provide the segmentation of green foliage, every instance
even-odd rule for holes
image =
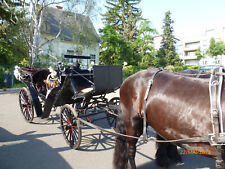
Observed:
[[[182,66],[175,66],[172,70],[172,71],[177,72],[182,71],[180,70],[184,70],[184,67]]]
[[[143,20],[141,16],[141,10],[135,6],[139,5],[140,0],[107,0],[107,6],[108,11],[103,15],[103,19],[105,24],[104,28],[100,30],[101,36],[101,41],[100,60],[107,64],[122,64],[126,62],[130,65],[152,66],[152,60],[154,56],[155,52],[154,48],[152,46],[153,42],[153,38],[151,34],[156,31],[150,27],[150,22],[146,20],[140,23],[139,27],[137,26],[137,22]]]
[[[144,66],[136,66],[128,65],[130,66],[125,66],[123,69],[123,79],[125,79],[135,73],[139,71],[144,70],[150,67]]]
[[[174,22],[171,18],[170,14],[171,15],[170,11],[168,11],[165,13],[165,17],[163,21],[163,28],[162,26],[163,31],[161,45],[157,55],[158,56],[156,64],[156,66],[163,67],[168,66],[166,65],[182,66],[182,64],[181,60],[176,52],[175,44],[176,44],[175,38],[173,34],[174,30],[172,25]]]
[[[211,38],[210,40],[210,44],[208,49],[207,52],[209,55],[209,56],[213,57],[217,57],[216,56],[225,54],[225,45],[223,41],[220,41],[216,42],[214,38]]]
[[[19,66],[24,67],[29,67],[29,62],[26,58],[22,58],[24,59],[19,62]]]
[[[4,65],[0,65],[0,89],[4,89],[5,86],[3,82],[3,79],[5,71],[8,70],[11,76],[11,81],[13,78],[13,83],[11,87],[14,88],[20,88],[25,86],[22,82],[17,80],[17,78],[16,80],[13,73],[14,69],[14,66]]]
[[[108,25],[106,25],[103,29],[99,30],[102,35],[101,37],[102,41],[101,40],[100,62],[104,62],[105,64],[112,65],[121,65],[125,61],[130,64],[131,62],[132,64],[132,58],[128,57],[132,55],[131,51],[132,45],[124,40],[121,36],[114,28],[114,26]]]
[[[7,0],[8,5],[12,8],[11,12],[4,4],[0,8],[0,18],[1,22],[0,29],[0,63],[2,64],[9,65],[13,65],[18,64],[22,59],[27,57],[28,53],[27,52],[27,47],[24,41],[24,39],[21,35],[21,28],[24,23],[22,21],[22,17],[24,16],[23,12],[20,11],[19,8],[15,8],[16,5],[19,5],[18,1],[13,2],[9,0]]]
[[[137,39],[135,39],[134,43],[136,44],[138,52],[141,56],[141,59],[140,66],[154,66],[154,61],[156,53],[156,52],[153,46],[153,38],[152,34],[156,33],[156,30],[151,28],[150,27],[150,21],[144,20],[146,21],[141,22],[140,26],[138,30]]]
[[[19,88],[26,87],[25,84],[17,80],[15,80],[15,84],[14,84],[13,88]]]
[[[103,20],[106,25],[108,24],[114,26],[117,31],[122,35],[124,39],[128,41],[133,40],[136,36],[137,30],[137,26],[136,26],[138,21],[143,20],[141,16],[143,14],[142,13],[141,9],[137,7],[141,0],[107,0],[106,3],[107,3],[106,8],[108,9],[106,13],[104,14],[103,15]]]
[[[180,66],[174,66],[171,70],[175,72],[178,72],[182,70],[193,69],[197,69],[201,66],[199,65],[184,65]]]
[[[201,58],[205,58],[205,56],[203,52],[201,52],[200,48],[198,48],[195,53],[195,55],[196,55],[198,60],[203,59]]]
[[[8,22],[15,24],[17,21],[16,17],[18,17],[22,14],[21,13],[17,11],[16,7],[22,5],[22,1],[18,0],[5,0],[6,4],[2,1],[1,0],[0,9],[0,20]],[[10,9],[7,7],[8,5],[10,8]]]
[[[152,67],[144,66],[136,66],[128,65],[130,66],[125,66],[123,69],[123,80],[125,80],[125,79],[133,74],[137,73],[136,72],[150,68]],[[174,72],[178,72],[183,70],[192,69],[197,69],[201,66],[199,65],[188,65],[176,66],[172,66],[170,65],[165,68],[168,70],[172,70]]]

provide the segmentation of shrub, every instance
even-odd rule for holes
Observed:
[[[172,70],[172,71],[176,72],[189,69],[197,69],[201,66],[199,65],[185,65],[181,66],[176,66],[170,70]]]
[[[125,66],[123,69],[123,80],[124,80],[131,75],[139,71],[149,68],[148,66],[139,66],[127,65],[129,66]]]

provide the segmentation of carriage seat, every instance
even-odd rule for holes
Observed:
[[[42,69],[38,71],[33,75],[33,83],[38,93],[40,93],[44,95],[45,96],[47,92],[46,83],[45,85],[44,80],[46,80],[48,75],[50,74],[50,73],[48,69]]]

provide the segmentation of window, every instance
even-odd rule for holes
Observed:
[[[69,50],[68,48],[67,53],[70,54],[74,54],[74,50]]]
[[[95,65],[96,61],[96,55],[92,54],[90,54],[90,58],[91,56],[90,62],[94,62]]]
[[[207,65],[207,60],[204,60],[203,63],[203,65]]]
[[[67,49],[67,54],[70,55],[74,55],[75,51],[74,53],[74,50]],[[69,61],[71,63],[75,62],[74,59],[70,58]]]
[[[198,48],[200,44],[200,41],[195,41],[197,42],[191,42],[185,43],[185,47],[188,48]]]
[[[216,60],[215,63],[216,64],[220,64],[220,60]]]
[[[186,51],[185,54],[186,57],[191,56],[195,56],[195,52],[197,51]]]

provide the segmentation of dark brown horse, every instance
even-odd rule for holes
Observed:
[[[209,86],[209,79],[203,79],[187,77],[178,74],[162,71],[156,75],[147,100],[147,124],[151,126],[158,134],[157,138],[168,140],[183,139],[197,137],[207,137],[209,133],[212,133],[212,127],[210,109]],[[126,80],[125,80],[120,89],[121,108],[122,112],[121,117],[122,121],[118,120],[117,130],[122,133],[127,135],[139,137],[142,135],[143,129],[144,98],[147,88],[148,82],[157,70],[155,69],[150,69],[141,71],[131,76]],[[132,169],[136,168],[135,162],[136,144],[138,139],[117,136],[113,162],[115,169],[125,169],[129,163]],[[172,162],[180,162],[181,158],[177,152],[176,146],[168,143],[159,143],[156,155],[156,162],[161,166],[167,167]],[[198,144],[180,144],[177,145],[191,151],[205,154],[209,157],[216,158],[216,148],[209,145],[210,144]],[[222,95],[222,103],[225,103],[225,95]],[[222,104],[223,111],[225,111],[225,104]],[[222,93],[225,92],[223,88]]]

